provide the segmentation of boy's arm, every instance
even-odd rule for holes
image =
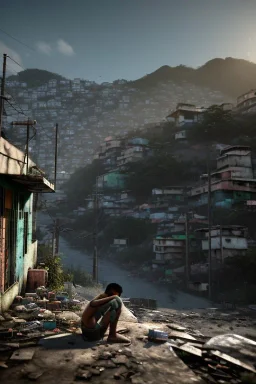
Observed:
[[[90,306],[93,307],[97,307],[109,302],[110,301],[116,298],[117,296],[118,295],[113,295],[105,298],[92,300],[90,303]]]

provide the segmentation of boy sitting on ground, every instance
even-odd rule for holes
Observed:
[[[129,339],[117,333],[117,324],[121,313],[122,307],[122,301],[120,297],[122,293],[122,288],[119,284],[111,283],[106,288],[105,292],[101,294],[88,303],[83,313],[82,317],[81,326],[82,330],[83,338],[88,341],[97,341],[102,340],[108,328],[110,328],[109,332],[108,341],[110,343],[128,343],[131,341]]]

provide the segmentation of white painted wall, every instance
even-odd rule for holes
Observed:
[[[248,249],[248,245],[247,240],[246,238],[230,237],[227,237],[223,236],[222,239],[222,247],[225,249],[233,249],[244,250]],[[212,250],[222,249],[221,248],[221,238],[219,237],[215,237],[211,239],[211,246]],[[202,249],[205,251],[209,249],[208,239],[206,240],[202,240]]]

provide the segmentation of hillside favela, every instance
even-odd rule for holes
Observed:
[[[87,382],[96,383],[169,384],[190,383],[243,384],[256,383],[256,40],[256,2],[252,0],[201,1],[152,0],[130,1],[75,0],[34,2],[16,0],[0,1],[0,68],[1,72],[0,107],[0,382],[17,384],[35,381],[39,384]]]

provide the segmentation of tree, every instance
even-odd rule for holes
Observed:
[[[79,169],[71,175],[70,179],[67,181],[63,187],[66,193],[67,193],[68,201],[70,208],[75,208],[80,205],[84,206],[85,202],[85,198],[93,192],[93,188],[96,183],[96,177],[104,173],[104,168],[99,160],[95,160],[90,164],[83,168]]]
[[[173,156],[160,150],[156,155],[144,160],[140,162],[132,163],[128,166],[127,172],[128,176],[126,188],[133,192],[139,202],[144,202],[151,194],[153,188],[161,187],[171,185],[184,185],[189,180],[191,180],[192,174],[190,167],[192,165],[182,162],[178,162]]]
[[[234,120],[232,116],[231,111],[227,110],[223,110],[222,106],[216,105],[211,105],[203,114],[202,119],[200,122],[190,129],[188,134],[189,140],[196,141],[204,141],[209,142],[213,141],[222,142],[230,139],[234,137],[235,132],[237,128]]]

